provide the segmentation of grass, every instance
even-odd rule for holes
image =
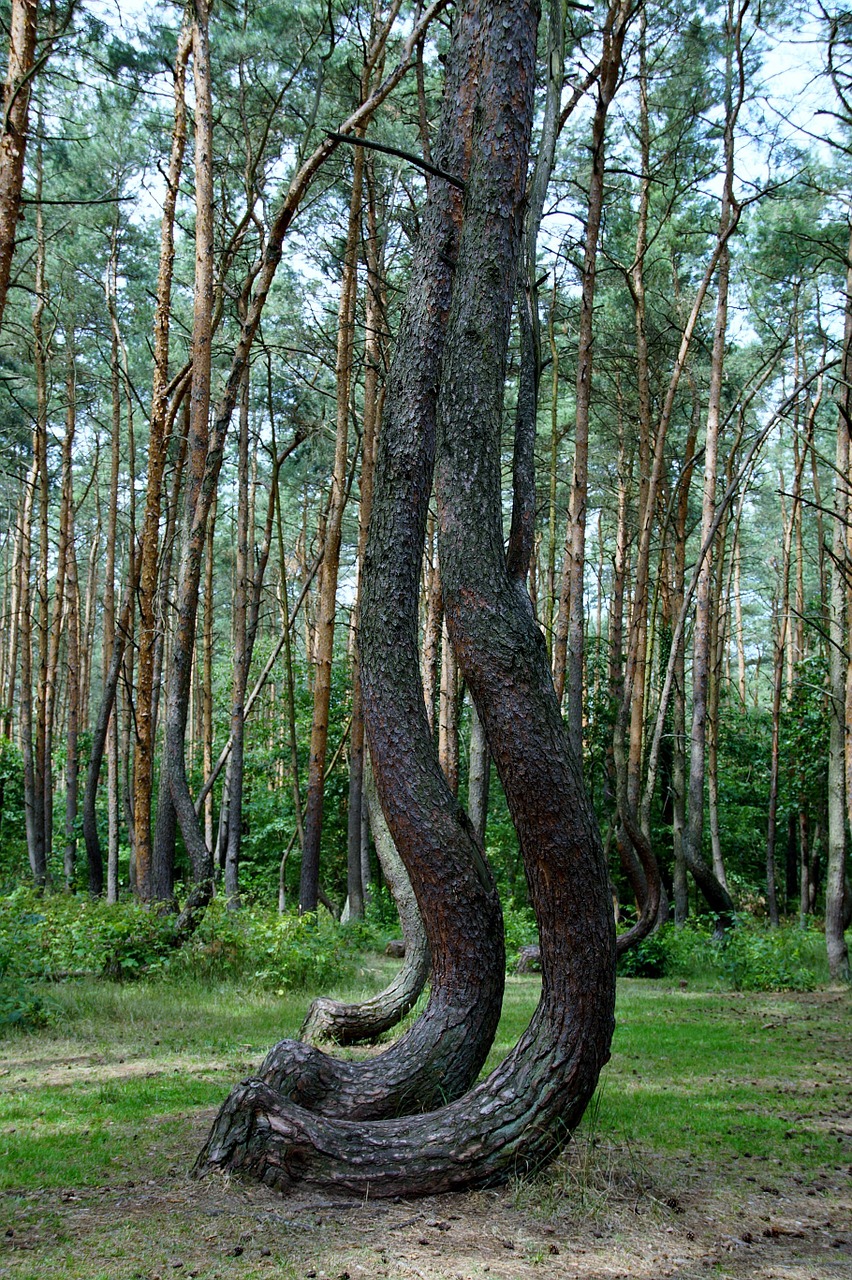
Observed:
[[[8,1031],[0,1042],[0,1189],[13,1245],[25,1237],[33,1243],[0,1255],[0,1276],[119,1280],[168,1274],[235,1277],[308,1275],[316,1232],[308,1215],[271,1237],[262,1255],[251,1191],[199,1189],[185,1178],[215,1109],[236,1080],[251,1072],[274,1041],[296,1033],[309,997],[242,991],[235,983],[110,983],[87,979],[44,989],[54,1013],[48,1026],[33,1032]],[[574,1216],[600,1209],[615,1184],[647,1189],[661,1167],[674,1171],[679,1193],[708,1177],[729,1177],[764,1186],[795,1176],[802,1188],[824,1188],[847,1176],[852,1158],[848,1128],[839,1119],[848,1103],[848,1065],[852,1051],[852,1023],[848,993],[743,994],[685,990],[661,981],[621,980],[612,1058],[570,1153],[531,1188],[517,1192],[515,1202],[534,1221],[569,1205]],[[508,978],[503,1016],[487,1070],[510,1049],[529,1021],[539,991],[536,977]],[[349,997],[383,983],[392,965],[374,961],[345,992]],[[226,1237],[240,1254],[222,1254],[218,1218],[227,1223]],[[187,1251],[187,1233],[193,1234],[194,1262],[173,1266]],[[203,1261],[206,1233],[216,1242],[214,1261]],[[546,1244],[532,1242],[527,1253],[536,1258]],[[238,1243],[248,1230],[252,1249]]]

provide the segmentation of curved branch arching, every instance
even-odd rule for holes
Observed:
[[[411,883],[382,813],[377,794],[369,754],[366,752],[363,787],[378,858],[385,882],[393,897],[399,914],[405,945],[405,962],[385,989],[358,1003],[348,1003],[321,996],[312,1002],[300,1033],[301,1040],[314,1044],[330,1040],[342,1046],[373,1041],[397,1025],[415,1004],[429,976],[430,964],[429,943]]]

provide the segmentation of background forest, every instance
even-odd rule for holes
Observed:
[[[10,49],[3,134],[27,143],[19,209],[0,200],[0,224],[15,243],[0,332],[0,886],[16,902],[24,886],[179,906],[178,929],[189,931],[213,892],[230,907],[361,915],[387,908],[371,835],[357,646],[359,587],[385,381],[427,183],[447,181],[430,163],[451,7],[283,0],[139,7],[13,0],[0,6]],[[581,749],[624,920],[646,899],[644,841],[656,852],[665,889],[659,918],[827,919],[831,975],[849,975],[843,933],[852,765],[849,417],[852,409],[852,259],[850,255],[852,19],[817,4],[570,3],[554,5],[540,35],[541,100],[506,402],[504,479],[506,537],[534,460],[534,511],[528,511],[529,591],[574,743]],[[516,836],[444,626],[433,517],[422,577],[422,676],[428,714],[444,770],[482,835],[507,906],[511,950],[531,936]],[[514,445],[516,424],[535,415],[535,460]],[[27,63],[14,42],[22,24],[32,32]]]

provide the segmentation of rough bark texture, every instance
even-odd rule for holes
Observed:
[[[9,24],[9,47],[7,75],[3,95],[3,126],[0,135],[0,325],[3,318],[11,271],[22,192],[31,85],[36,49],[38,0],[12,0]]]
[[[427,1110],[463,1093],[476,1077],[491,1045],[499,1016],[505,965],[501,911],[492,877],[466,816],[449,791],[429,733],[420,681],[417,639],[418,586],[433,465],[435,405],[460,218],[460,198],[445,184],[434,183],[424,218],[423,240],[390,379],[387,415],[379,445],[374,512],[364,569],[360,642],[364,710],[377,787],[395,842],[411,878],[427,930],[433,963],[432,989],[426,1009],[411,1030],[382,1055],[358,1064],[336,1061],[301,1043],[281,1042],[261,1069],[279,1093],[324,1114],[364,1119]],[[464,140],[473,108],[475,65],[467,56],[459,62],[455,87],[449,95],[441,166],[452,173],[464,171]],[[477,22],[468,15],[459,37],[467,46],[475,46]]]
[[[532,618],[529,601],[507,576],[500,523],[499,446],[503,382],[533,97],[536,12],[527,4],[506,0],[481,14],[484,52],[471,174],[443,380],[443,433],[438,469],[447,602],[460,661],[483,717],[520,837],[533,901],[542,930],[542,1001],[518,1047],[489,1078],[437,1113],[370,1124],[336,1123],[296,1107],[260,1080],[239,1085],[222,1109],[196,1168],[223,1167],[249,1174],[283,1191],[296,1179],[373,1195],[417,1194],[493,1183],[542,1164],[562,1146],[582,1114],[609,1052],[614,1004],[614,932],[604,857],[550,679],[543,639]],[[434,830],[414,831],[406,801],[429,799],[430,790],[447,795],[433,761],[391,781],[389,748],[400,741],[399,727],[380,714],[389,690],[376,676],[397,677],[398,662],[378,661],[379,632],[398,631],[397,597],[376,596],[389,506],[408,519],[406,504],[421,507],[414,550],[405,599],[414,601],[425,520],[422,461],[416,479],[390,466],[403,460],[399,449],[379,470],[370,552],[365,567],[364,621],[370,618],[373,635],[362,639],[369,734],[383,806],[398,844],[417,865],[421,839]],[[454,857],[451,844],[440,859],[424,859],[414,880],[427,924],[434,925],[427,907]],[[418,682],[404,680],[405,708],[426,722]],[[392,377],[388,408],[398,410],[395,393],[402,385]],[[412,668],[416,673],[416,643],[407,635]],[[444,802],[433,825],[447,827]],[[384,438],[397,439],[390,416]],[[445,958],[436,954],[436,979]],[[467,903],[467,923],[477,923]]]

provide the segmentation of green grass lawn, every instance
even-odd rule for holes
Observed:
[[[234,984],[143,982],[120,985],[88,979],[43,989],[53,1009],[50,1025],[34,1032],[8,1031],[0,1042],[0,1190],[6,1214],[47,1232],[53,1242],[38,1265],[15,1252],[9,1276],[127,1277],[160,1275],[154,1262],[134,1272],[125,1262],[96,1262],[73,1245],[63,1206],[95,1195],[139,1198],[145,1188],[183,1187],[188,1197],[196,1195],[186,1177],[211,1117],[234,1083],[253,1069],[276,1040],[297,1033],[309,996],[245,992]],[[621,980],[612,1057],[574,1148],[618,1150],[622,1166],[636,1169],[639,1182],[649,1167],[682,1168],[682,1188],[709,1175],[760,1183],[770,1192],[773,1178],[794,1177],[803,1188],[844,1184],[850,1173],[849,1064],[852,1059],[852,1024],[849,993],[742,994],[683,989],[664,982]],[[529,1020],[539,991],[536,977],[511,977],[490,1066],[508,1051]],[[546,1190],[538,1186],[526,1208],[551,1211],[569,1187],[558,1165]],[[345,992],[349,998],[382,982],[393,966],[376,962]],[[109,1237],[125,1258],[136,1257],[142,1245],[121,1231]],[[281,1275],[307,1275],[283,1258]],[[243,1267],[232,1275],[268,1274]],[[231,1276],[222,1269],[195,1274]]]

